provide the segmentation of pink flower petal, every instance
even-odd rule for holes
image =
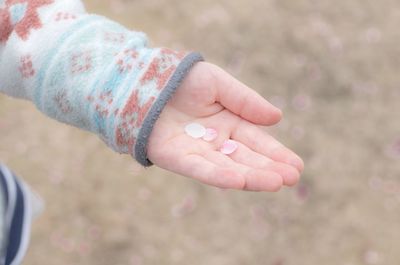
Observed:
[[[238,144],[233,140],[226,140],[223,144],[220,150],[220,152],[227,155],[231,154],[236,151],[237,147],[238,149]]]
[[[191,137],[196,139],[201,138],[206,134],[206,128],[200,124],[196,123],[191,123],[185,126],[185,131],[187,135],[191,136]]]
[[[203,140],[210,142],[216,139],[218,135],[218,133],[215,129],[209,128],[206,129],[206,133],[203,137]]]

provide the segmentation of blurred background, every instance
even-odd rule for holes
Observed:
[[[115,154],[93,135],[53,121],[36,111],[32,104],[0,96],[0,158],[29,183],[46,201],[46,210],[34,223],[31,244],[25,264],[90,264],[101,265],[192,264],[225,265],[257,264],[270,265],[323,265],[400,264],[400,50],[400,2],[393,0],[234,0],[84,0],[89,11],[110,17],[133,29],[146,32],[154,45],[201,52],[207,60],[219,65],[283,109],[286,118],[271,132],[305,159],[306,169],[299,185],[291,189],[286,188],[276,194],[229,191],[222,191],[167,172],[155,167],[143,170],[129,157]]]

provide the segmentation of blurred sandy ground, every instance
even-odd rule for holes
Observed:
[[[273,131],[278,138],[300,153],[306,162],[306,170],[300,184],[295,189],[285,189],[277,194],[236,192],[224,192],[163,171],[154,167],[143,171],[128,157],[118,155],[107,149],[96,137],[53,121],[43,116],[29,103],[0,97],[0,157],[31,184],[47,201],[47,210],[35,223],[30,250],[25,264],[91,264],[95,265],[122,264],[136,265],[155,264],[186,264],[229,265],[244,264],[293,265],[314,265],[400,264],[400,224],[400,75],[400,2],[392,0],[296,0],[193,0],[189,1],[171,0],[86,0],[89,11],[108,16],[134,29],[147,32],[154,45],[201,51],[209,61],[219,64],[284,110],[285,120]]]

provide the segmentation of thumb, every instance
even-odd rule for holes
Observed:
[[[253,123],[260,125],[273,125],[280,121],[282,114],[281,110],[274,106],[255,91],[242,83],[220,68],[215,65],[211,65],[212,70],[211,72],[214,76],[214,82],[213,86],[216,91],[216,101],[232,112]]]

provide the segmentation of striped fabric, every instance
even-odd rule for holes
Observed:
[[[9,169],[2,165],[0,165],[0,194],[3,211],[0,213],[1,235],[1,240],[0,244],[1,248],[0,264],[9,265],[16,265],[21,264],[27,249],[30,235],[30,230],[33,214],[32,194],[27,186],[12,173]]]

